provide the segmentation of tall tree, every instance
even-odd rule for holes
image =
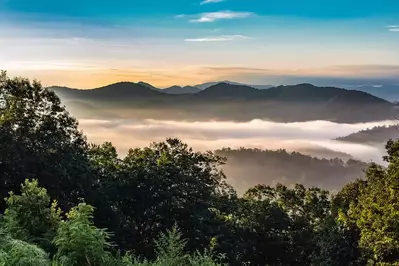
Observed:
[[[4,230],[11,236],[16,239],[36,244],[48,251],[52,251],[52,241],[55,235],[58,225],[61,220],[61,212],[56,203],[51,201],[46,189],[39,187],[37,180],[30,181],[26,180],[21,186],[21,194],[17,195],[10,191],[10,195],[6,200],[7,204],[7,208],[4,215]]]
[[[59,201],[61,205],[66,208],[71,206],[70,202],[76,202],[79,197],[84,197],[91,186],[90,165],[87,156],[87,150],[88,146],[84,137],[78,129],[77,122],[65,109],[61,104],[60,100],[53,92],[42,87],[40,83],[36,81],[31,82],[24,78],[9,78],[3,70],[0,75],[0,198],[6,198],[8,191],[19,191],[19,185],[27,178],[36,178],[49,191],[50,195]],[[4,209],[4,203],[0,207]]]
[[[356,225],[360,233],[359,247],[363,249],[365,254],[369,254],[369,263],[381,265],[396,265],[399,260],[399,168],[399,141],[394,141],[390,140],[386,146],[388,155],[384,158],[389,164],[387,168],[374,164],[370,166],[366,173],[366,185],[362,187],[360,195],[357,202],[352,202],[347,213],[348,220]]]
[[[215,218],[215,214],[211,210],[217,203],[218,196],[223,196],[229,187],[224,183],[224,173],[218,168],[225,160],[221,157],[217,156],[210,152],[203,153],[194,151],[185,144],[176,139],[167,139],[167,142],[155,143],[145,149],[132,149],[122,161],[118,161],[113,154],[110,147],[104,146],[100,149],[96,149],[96,154],[94,158],[97,162],[97,166],[107,172],[111,169],[118,169],[115,176],[110,175],[105,189],[109,191],[116,191],[107,198],[108,204],[117,213],[118,223],[106,227],[115,233],[121,247],[125,249],[134,249],[148,255],[152,255],[153,240],[159,233],[177,224],[185,237],[189,238],[187,248],[207,246],[213,233],[210,226]],[[113,164],[100,164],[103,158],[109,158],[108,162],[114,160]],[[133,244],[132,239],[136,240]]]

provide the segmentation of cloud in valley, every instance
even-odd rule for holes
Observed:
[[[301,122],[295,123],[279,123],[257,120],[242,123],[232,122],[194,122],[146,120],[93,120],[81,119],[80,126],[88,136],[89,141],[100,143],[111,140],[123,155],[131,148],[148,146],[152,142],[164,141],[168,137],[175,137],[180,139],[196,149],[203,150],[212,150],[227,147],[235,148],[244,147],[276,150],[282,148],[292,151],[301,151],[305,152],[313,149],[328,149],[338,152],[350,154],[357,158],[367,161],[372,160],[380,163],[384,152],[379,148],[365,145],[337,142],[332,139],[379,125],[390,125],[396,121],[389,121],[360,124],[340,124],[324,121]]]

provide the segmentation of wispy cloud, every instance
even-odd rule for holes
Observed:
[[[220,35],[222,36],[218,36],[199,38],[189,39],[185,39],[186,42],[215,42],[232,41],[242,39],[248,39],[249,37],[241,35]]]
[[[399,25],[389,25],[387,26],[388,30],[388,31],[395,32],[399,32]]]
[[[190,22],[196,23],[213,22],[217,20],[227,19],[246,18],[254,14],[250,12],[236,12],[228,10],[225,11],[213,12],[200,14],[198,18],[190,20]]]
[[[205,0],[201,2],[200,5],[208,4],[213,3],[219,3],[225,1],[223,0]]]

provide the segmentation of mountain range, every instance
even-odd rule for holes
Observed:
[[[197,93],[210,87],[218,84],[223,83],[234,85],[246,86],[262,90],[271,88],[275,86],[271,85],[259,85],[247,84],[231,81],[226,80],[222,81],[215,81],[198,84],[194,86],[181,86],[175,85],[170,87],[164,88],[158,88],[148,83],[140,81],[137,84],[141,85],[156,91],[165,93],[170,94],[192,94]],[[366,92],[388,101],[395,102],[399,102],[399,84],[384,84],[380,85],[361,85],[357,86],[349,85],[345,86],[339,85],[334,85],[331,87],[343,87],[349,90],[356,90]],[[55,87],[60,87],[58,86],[52,86]]]
[[[254,119],[266,119],[275,121],[286,122],[317,120],[325,120],[351,123],[373,121],[393,118],[399,114],[399,107],[390,102],[361,91],[344,89],[332,87],[319,87],[309,84],[301,84],[289,86],[279,86],[266,89],[258,89],[245,85],[225,83],[217,83],[195,93],[193,87],[173,87],[163,90],[158,89],[146,83],[119,82],[98,88],[86,90],[73,89],[64,87],[49,87],[57,93],[67,106],[75,106],[73,111],[77,117],[82,110],[87,116],[103,116],[103,115],[127,118],[135,117],[140,118],[201,120],[225,120],[246,121]],[[191,93],[180,94],[181,90],[191,90]],[[90,108],[84,108],[84,106],[89,104]],[[82,107],[76,108],[77,105]]]

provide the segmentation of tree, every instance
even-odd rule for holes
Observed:
[[[35,245],[19,240],[12,239],[8,239],[0,245],[0,266],[38,266],[36,265],[50,266],[51,262],[47,254],[44,250],[40,248]]]
[[[104,230],[99,229],[94,226],[92,221],[93,217],[94,208],[86,204],[82,203],[72,209],[67,215],[67,220],[61,222],[54,239],[54,243],[57,249],[57,253],[55,255],[55,261],[61,265],[75,266],[76,265],[83,265],[96,266],[107,265],[112,259],[111,253],[107,250],[111,246],[108,241],[110,237],[108,233]]]
[[[279,240],[285,242],[284,253],[279,253],[278,258],[283,258],[286,260],[280,262],[286,265],[309,265],[311,260],[312,253],[316,247],[314,240],[317,231],[321,226],[329,213],[330,207],[329,195],[327,191],[315,187],[306,189],[303,185],[297,185],[291,189],[283,185],[279,184],[274,188],[263,185],[256,186],[245,193],[244,199],[249,199],[256,202],[267,202],[275,205],[279,207],[282,213],[278,215],[275,219],[286,226],[279,229],[286,234],[281,234]],[[264,231],[267,232],[271,230],[267,223],[260,223],[261,226],[265,226]],[[274,256],[276,254],[276,250],[272,248]],[[277,265],[275,262],[271,264]]]
[[[57,202],[51,202],[50,198],[45,189],[38,186],[38,181],[36,180],[31,181],[25,180],[24,184],[21,185],[21,195],[17,195],[10,191],[10,195],[6,200],[7,204],[7,208],[4,215],[3,228],[5,232],[15,239],[24,241],[38,245],[48,251],[51,251],[52,247],[51,243],[55,235],[58,225],[61,220],[60,216],[61,212],[57,206]]]
[[[148,256],[152,256],[153,239],[161,232],[177,224],[182,231],[183,235],[189,239],[187,246],[193,250],[197,247],[203,247],[208,244],[213,232],[209,226],[216,217],[210,210],[216,203],[219,196],[225,195],[229,188],[224,182],[224,173],[218,168],[225,160],[221,157],[217,156],[210,152],[203,153],[194,151],[185,144],[176,139],[167,139],[167,142],[155,143],[145,149],[132,149],[122,161],[111,167],[119,169],[115,177],[110,178],[107,188],[117,192],[110,195],[107,206],[111,206],[116,211],[119,222],[106,227],[115,232],[115,238],[123,249],[134,249]],[[108,168],[103,166],[104,172]],[[135,239],[135,244],[130,240]]]
[[[18,192],[20,184],[27,178],[36,178],[49,191],[50,195],[58,200],[61,206],[67,208],[76,203],[78,198],[85,196],[91,185],[90,165],[87,156],[88,146],[85,139],[77,128],[77,121],[69,115],[54,92],[44,88],[36,81],[31,82],[27,79],[21,78],[10,79],[3,70],[0,75],[0,183],[0,198],[6,197],[9,190]],[[5,206],[1,204],[0,209],[4,210]]]
[[[399,142],[389,141],[386,146],[388,155],[384,158],[389,164],[386,169],[381,166],[374,164],[369,167],[366,173],[366,185],[363,186],[357,202],[352,202],[347,213],[348,220],[356,225],[359,231],[360,236],[359,243],[360,248],[364,249],[363,253],[369,254],[369,263],[381,265],[396,265],[399,258],[399,200],[399,154],[398,152]]]

